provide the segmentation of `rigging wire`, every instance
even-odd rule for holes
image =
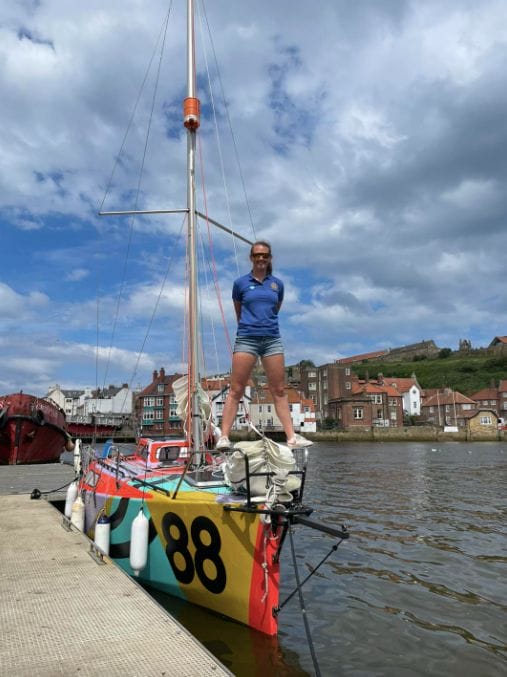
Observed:
[[[151,56],[138,92],[136,100],[132,110],[131,114],[119,151],[115,157],[115,161],[98,211],[101,212],[110,190],[116,170],[120,161],[131,127],[134,121],[138,106],[140,102],[142,94],[152,67],[153,61],[157,52],[160,41],[163,35],[164,42],[167,29],[168,22],[172,10],[173,0],[170,0],[170,3],[165,22],[161,28],[158,36]]]
[[[321,674],[317,659],[307,616],[306,609],[302,592],[301,587],[293,538],[292,530],[289,526],[289,533],[292,557],[298,593],[301,610],[306,634],[313,663],[315,670],[316,677],[320,677]]]
[[[173,250],[172,256],[169,257],[168,264],[160,286],[159,292],[148,324],[145,333],[141,346],[138,352],[136,361],[129,384],[129,390],[137,373],[141,358],[142,358],[147,341],[151,332],[167,281],[168,277],[176,258],[177,245]],[[182,238],[183,232],[186,221],[186,214],[181,225],[177,240],[177,244]],[[125,392],[125,398],[122,407],[122,411],[125,406],[127,394]]]
[[[207,229],[209,246],[211,267],[216,294],[227,344],[229,350],[229,354],[232,354],[232,345],[230,336],[228,330],[218,277],[216,261],[214,254],[213,245],[209,220],[206,218]],[[201,174],[201,183],[203,195],[204,207],[204,213],[208,218],[208,209],[206,188],[202,152],[202,146],[200,142],[198,143],[199,157],[199,162]],[[233,236],[230,237],[234,240]]]
[[[223,104],[227,119],[233,145],[235,157],[237,164],[247,210],[251,229],[255,240],[257,239],[255,228],[252,215],[241,165],[239,158],[239,154],[233,129],[222,80],[215,49],[210,26],[208,20],[204,0],[201,0],[202,11],[206,24],[217,73],[217,76],[222,96]]]
[[[210,287],[207,272],[206,259],[204,250],[204,246],[202,234],[199,228],[198,235],[199,252],[201,263],[201,268],[204,279],[204,288],[206,292],[207,300],[211,302],[211,298]],[[218,364],[219,366],[218,347],[216,338],[215,323],[213,315],[212,313],[210,316],[211,333],[214,349],[214,354],[217,372],[219,371]],[[200,357],[202,365],[202,373],[207,374],[206,361],[204,348],[201,344],[201,352]],[[203,312],[200,314],[201,332],[201,336],[204,336]]]
[[[213,116],[214,128],[219,159],[220,168],[225,198],[229,226],[232,231],[233,224],[229,193],[225,172],[221,141],[219,132],[217,114],[211,81],[210,71],[206,51],[204,47],[204,40],[202,20],[199,23],[202,44],[203,46],[203,54],[208,84],[208,88]],[[239,269],[238,257],[236,241],[234,237],[232,237],[234,256],[238,276],[240,274]],[[208,217],[207,211],[205,211],[206,217]],[[200,13],[198,18],[201,18]]]
[[[142,181],[149,142],[154,110],[158,91],[162,60],[166,40],[168,24],[172,8],[173,0],[171,0],[168,11],[146,71],[121,147],[116,159],[104,197],[99,210],[101,210],[108,192],[131,126],[133,122],[141,96],[159,44],[160,44],[160,52],[154,86],[146,136],[136,190],[134,209],[137,210],[139,202]],[[124,259],[120,287],[118,293],[115,312],[113,318],[113,323],[104,373],[103,388],[106,384],[119,315],[120,308],[126,282],[126,275],[134,229],[135,218],[133,215],[129,221],[127,247]]]

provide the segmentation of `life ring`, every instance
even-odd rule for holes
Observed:
[[[4,427],[7,421],[8,408],[4,408],[0,409],[0,429]]]
[[[45,423],[45,418],[44,413],[41,409],[37,409],[35,412],[34,416],[34,420],[38,425],[43,426]]]

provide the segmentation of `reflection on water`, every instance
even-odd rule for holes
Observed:
[[[316,444],[311,450],[305,499],[315,508],[314,517],[332,525],[347,524],[352,535],[304,586],[305,603],[322,675],[386,676],[447,675],[496,677],[507,673],[507,449],[506,443],[391,443]],[[183,603],[163,598],[164,605],[212,652],[237,675],[314,675],[296,595],[281,612],[279,639],[272,639]],[[307,574],[333,546],[332,537],[298,526],[294,532],[300,574]],[[295,588],[289,547],[284,551],[281,601]]]

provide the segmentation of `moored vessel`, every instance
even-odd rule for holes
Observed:
[[[252,243],[197,210],[196,201],[196,138],[200,123],[200,103],[197,97],[194,34],[194,1],[187,0],[187,85],[183,108],[183,124],[187,137],[186,207],[176,209],[99,212],[103,215],[185,214],[186,227],[186,316],[184,321],[187,373],[172,383],[177,405],[177,418],[183,422],[184,440],[142,440],[134,450],[111,443],[101,450],[89,449],[82,459],[82,472],[76,502],[80,512],[84,511],[84,529],[90,538],[97,539],[97,528],[106,523],[109,542],[105,544],[101,533],[99,546],[125,570],[145,584],[233,619],[268,635],[276,635],[281,604],[279,598],[280,558],[285,541],[292,543],[296,524],[319,530],[341,540],[348,537],[346,530],[320,524],[308,517],[314,510],[303,502],[309,449],[293,449],[277,444],[258,432],[260,440],[237,443],[234,448],[216,451],[213,441],[219,433],[211,418],[211,398],[203,389],[204,353],[202,340],[197,221],[199,217],[247,243]],[[300,584],[298,579],[296,588],[301,599]]]
[[[66,429],[65,414],[61,409],[51,402],[43,398],[20,392],[6,395],[0,397],[0,464],[5,465],[57,462],[64,449],[72,450],[73,444]]]

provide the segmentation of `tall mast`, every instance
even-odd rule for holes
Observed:
[[[187,96],[184,101],[184,125],[187,130],[187,193],[188,227],[189,283],[189,333],[190,339],[189,358],[190,411],[192,436],[194,449],[198,451],[203,450],[203,435],[198,392],[200,383],[199,364],[200,345],[198,321],[198,283],[196,235],[195,230],[196,217],[195,194],[195,172],[196,136],[199,125],[200,103],[196,95],[194,17],[194,0],[187,0]]]

